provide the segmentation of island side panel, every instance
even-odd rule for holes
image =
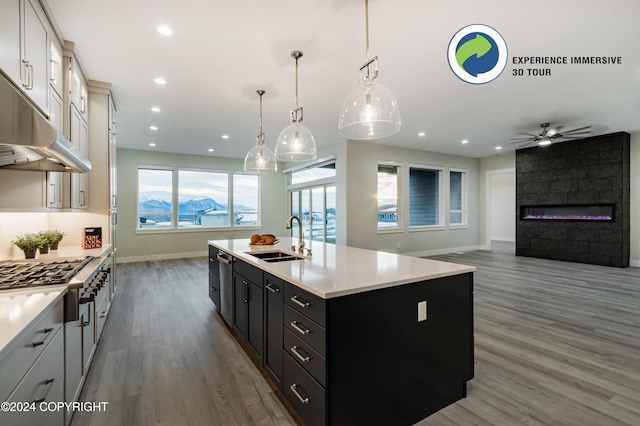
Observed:
[[[413,424],[458,400],[466,396],[466,382],[473,377],[473,273],[464,274],[419,282],[368,292],[328,300],[328,349],[329,423],[333,425],[360,424]],[[418,323],[418,304],[422,301],[427,301],[427,319]]]

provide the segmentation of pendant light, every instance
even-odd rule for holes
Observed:
[[[244,166],[244,170],[248,172],[254,172],[258,173],[269,172],[275,172],[277,169],[276,159],[273,153],[265,144],[265,135],[262,129],[262,97],[265,92],[264,90],[257,90],[260,100],[260,132],[257,137],[257,141],[256,146],[249,150],[245,158]]]
[[[348,139],[359,139],[364,140],[381,138],[395,134],[400,130],[401,122],[400,112],[395,97],[390,90],[376,82],[378,75],[378,56],[370,57],[369,46],[368,0],[365,0],[366,40],[366,61],[360,68],[359,82],[358,86],[349,92],[343,102],[339,118],[338,128],[340,135]]]
[[[295,59],[296,78],[295,83],[295,110],[291,111],[291,124],[282,131],[278,137],[275,149],[275,155],[277,159],[282,161],[301,162],[313,160],[317,159],[317,153],[315,140],[312,134],[306,127],[301,124],[303,120],[303,108],[298,106],[298,61],[304,54],[300,51],[295,50],[291,52],[291,56]]]

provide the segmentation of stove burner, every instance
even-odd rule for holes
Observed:
[[[47,261],[8,261],[0,262],[0,290],[37,286],[67,283],[79,271],[89,262],[93,259],[92,255],[87,257],[78,259],[66,259]]]

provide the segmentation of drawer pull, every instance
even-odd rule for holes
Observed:
[[[310,361],[310,357],[308,356],[304,356],[299,352],[299,348],[295,345],[291,347],[291,351],[303,362],[307,363]]]
[[[266,288],[273,293],[279,293],[281,289],[272,287],[268,282],[266,285]]]
[[[308,404],[310,401],[311,400],[307,397],[308,398],[303,398],[301,394],[298,392],[297,387],[299,387],[295,384],[291,384],[290,388],[297,398],[304,404]]]
[[[304,329],[298,326],[298,324],[302,324],[300,323],[294,320],[290,324],[292,327],[300,333],[304,335],[308,335],[310,334],[310,330],[308,329]]]
[[[46,379],[44,382],[45,385],[47,385],[47,389],[45,391],[44,395],[40,398],[36,400],[33,401],[33,403],[38,404],[46,401],[46,397],[49,392],[52,385],[55,379],[56,378],[52,378],[50,379]]]
[[[310,306],[310,303],[298,298],[297,296],[293,296],[289,299],[293,302],[300,306],[300,307],[307,308]]]
[[[44,341],[40,341],[38,342],[34,342],[32,343],[32,347],[36,348],[35,347],[45,344],[44,343]]]
[[[54,330],[52,329],[54,328],[45,328],[43,331],[43,332],[48,334],[49,333]]]

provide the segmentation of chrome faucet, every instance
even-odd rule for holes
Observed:
[[[294,219],[298,221],[298,229],[299,233],[298,238],[300,245],[298,251],[299,253],[304,254],[305,246],[302,229],[302,224],[300,218],[297,216],[293,215],[288,218],[286,225],[286,229],[292,229],[292,223]],[[311,255],[311,249],[306,249],[310,257]],[[295,253],[295,246],[292,246],[292,249]]]

